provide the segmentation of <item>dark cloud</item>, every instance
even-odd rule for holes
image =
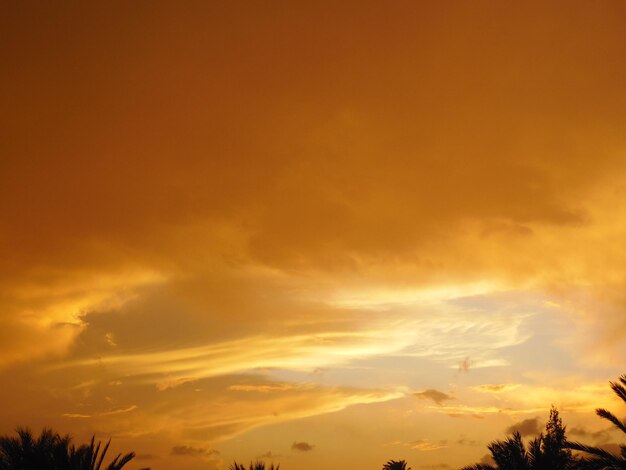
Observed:
[[[426,391],[414,393],[414,397],[415,396],[421,399],[427,399],[431,400],[437,404],[440,405],[446,401],[454,399],[453,397],[443,392],[433,389],[427,389]]]
[[[313,450],[315,446],[306,442],[293,442],[291,449],[303,452],[307,452]]]
[[[207,457],[215,455],[219,455],[219,451],[213,449],[209,449],[200,447],[196,447],[181,445],[175,446],[171,449],[171,455],[181,456],[202,457]]]
[[[596,445],[600,445],[607,444],[612,438],[610,429],[604,429],[597,431],[590,431],[583,427],[574,427],[566,429],[570,436],[575,436],[588,439],[592,439]]]
[[[569,434],[575,436],[583,437],[587,437],[591,435],[592,433],[585,428],[581,427],[572,427],[567,429],[568,433]]]
[[[461,372],[469,372],[471,366],[471,362],[469,357],[466,357],[464,360],[459,363],[458,367],[458,371]]]
[[[521,436],[533,436],[539,434],[541,430],[538,418],[530,418],[514,424],[507,428],[505,432],[508,434],[511,434],[515,432],[519,432]]]
[[[439,231],[470,218],[498,225],[526,227],[534,222],[561,225],[581,221],[577,202],[565,199],[564,187],[576,194],[604,169],[613,168],[614,158],[596,150],[596,139],[621,142],[619,98],[625,96],[620,84],[623,71],[608,59],[604,73],[592,78],[603,84],[587,95],[578,93],[571,76],[585,76],[587,52],[576,47],[571,58],[541,48],[542,55],[532,54],[537,44],[527,44],[522,23],[506,34],[508,49],[532,56],[551,71],[536,78],[538,67],[520,70],[509,86],[536,83],[536,89],[509,97],[521,111],[511,116],[507,90],[495,72],[512,65],[494,46],[457,19],[460,37],[470,36],[481,44],[479,55],[445,33],[443,16],[419,34],[404,18],[416,17],[421,8],[387,12],[394,31],[387,31],[388,47],[372,47],[368,60],[337,50],[336,68],[304,63],[294,45],[304,42],[321,65],[337,40],[374,46],[367,32],[371,12],[351,20],[349,39],[343,26],[306,8],[296,8],[292,14],[305,20],[298,31],[268,12],[264,19],[288,39],[277,45],[262,28],[251,32],[264,52],[244,42],[229,44],[241,57],[234,70],[228,52],[211,64],[191,52],[220,41],[220,28],[210,28],[190,45],[190,38],[169,28],[171,16],[156,6],[146,26],[152,31],[167,30],[144,55],[137,36],[121,25],[118,39],[130,47],[118,52],[106,47],[109,32],[94,27],[74,32],[82,43],[95,45],[94,55],[66,47],[58,31],[45,36],[45,48],[36,47],[43,37],[24,37],[21,20],[33,28],[50,28],[34,10],[12,21],[7,14],[5,33],[28,52],[33,64],[12,67],[14,74],[3,78],[2,89],[10,94],[5,151],[13,156],[0,173],[0,200],[3,216],[3,260],[27,270],[32,265],[90,267],[121,264],[131,254],[135,261],[159,263],[176,251],[191,253],[200,247],[176,244],[168,231],[173,227],[225,221],[239,223],[239,215],[246,214],[249,255],[268,264],[323,268],[351,266],[354,260],[345,250],[364,256],[412,252]],[[603,114],[613,125],[591,131],[566,110],[574,97],[581,111],[603,103],[614,112]],[[388,70],[407,70],[406,56],[431,63],[434,75],[414,73],[372,79],[363,71],[383,63]],[[621,58],[622,47],[604,21],[602,28],[589,36],[589,46]],[[181,60],[163,53],[169,43],[190,52],[187,63],[166,72],[155,68],[154,58]],[[190,31],[197,31],[218,15],[202,7],[188,22]],[[79,93],[69,85],[75,71],[96,87]],[[266,90],[247,86],[244,70],[273,86]],[[479,103],[491,112],[469,123],[465,114]],[[448,57],[443,68],[426,44],[440,44]],[[449,76],[464,75],[473,86],[461,93]],[[97,22],[103,13],[92,7],[80,12],[85,22]],[[57,18],[60,31],[76,23],[75,11]],[[305,102],[289,103],[294,92],[307,87],[312,93]],[[550,86],[561,73],[569,87],[556,96]],[[95,56],[108,64],[111,81],[104,83]],[[486,20],[470,8],[465,13],[480,25]],[[47,227],[46,244],[36,237],[38,227]],[[54,111],[62,103],[73,111],[59,117]],[[132,112],[120,104],[132,98],[138,101]],[[565,145],[576,129],[579,145]],[[50,80],[40,82],[40,67],[46,68]],[[478,62],[473,73],[465,64],[472,57]],[[245,13],[233,27],[250,24]],[[442,87],[435,100],[431,95],[434,83]],[[68,61],[77,69],[50,66]],[[187,233],[186,240],[200,240],[199,233]],[[380,99],[379,86],[388,89],[385,101]],[[593,162],[586,158],[588,149],[595,149]],[[232,111],[246,105],[251,114]],[[95,241],[108,242],[111,254]],[[395,42],[396,35],[406,35],[407,41]],[[359,189],[367,182],[368,198]],[[537,127],[536,116],[548,121]],[[311,77],[309,66],[322,76]],[[93,112],[102,120],[95,126]],[[28,187],[28,197],[17,197]],[[125,64],[136,63],[131,73]],[[561,131],[563,139],[551,138]]]

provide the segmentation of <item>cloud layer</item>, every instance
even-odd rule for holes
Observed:
[[[271,450],[298,468],[343,468],[330,436],[339,428],[344,446],[360,435],[368,452],[352,451],[353,458],[379,458],[392,438],[397,451],[428,453],[423,465],[460,465],[481,457],[476,447],[457,444],[470,431],[485,443],[516,423],[526,430],[552,402],[570,413],[576,429],[592,429],[592,408],[612,401],[603,384],[620,372],[626,358],[625,145],[626,107],[623,20],[626,10],[621,2],[573,5],[564,3],[507,5],[454,2],[443,4],[350,2],[252,6],[209,4],[175,5],[157,0],[150,5],[2,6],[0,52],[7,70],[0,78],[0,92],[6,110],[0,118],[0,376],[0,398],[15,405],[0,413],[0,432],[18,424],[53,425],[83,437],[95,432],[112,435],[163,465],[192,470],[201,464],[222,465],[236,441],[254,458]],[[351,410],[380,423],[380,409],[396,418],[371,435]],[[460,436],[439,436],[438,420],[450,420]],[[444,462],[443,448],[456,446],[463,461]],[[315,452],[296,452],[288,443],[315,443]],[[271,429],[294,434],[270,442]],[[319,418],[315,430],[298,427]]]

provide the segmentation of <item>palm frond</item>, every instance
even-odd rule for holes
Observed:
[[[411,468],[406,466],[408,465],[406,461],[404,460],[394,461],[396,460],[390,460],[384,464],[383,469],[384,470],[411,470]]]
[[[596,414],[604,419],[608,420],[621,430],[622,432],[626,433],[626,424],[620,420],[612,413],[606,409],[598,408],[596,410]]]
[[[618,457],[604,450],[597,447],[591,446],[586,445],[579,442],[567,442],[566,445],[567,448],[584,452],[592,455],[596,458],[594,460],[607,466],[610,468],[624,468],[624,461]]]
[[[626,384],[624,384],[617,382],[609,382],[611,387],[616,394],[625,402],[626,402]],[[620,379],[621,383],[623,381],[622,379],[626,376],[622,376],[621,375]]]
[[[107,470],[118,470],[122,469],[125,465],[135,457],[135,452],[131,452],[125,455],[119,454],[117,455],[107,468]]]
[[[266,463],[258,460],[254,462],[250,462],[248,470],[280,470],[280,464],[274,465],[273,463],[266,467]],[[235,461],[228,467],[231,470],[246,470],[246,466]]]
[[[98,461],[96,466],[93,470],[100,470],[102,463],[109,448],[111,440],[109,439],[106,444],[101,453]],[[93,457],[95,462],[98,452],[100,448],[101,443],[99,440],[95,453]]]

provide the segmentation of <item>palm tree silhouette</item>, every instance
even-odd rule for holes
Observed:
[[[93,436],[89,445],[84,444],[78,447],[71,445],[71,439],[68,435],[61,436],[50,429],[44,429],[36,439],[30,430],[25,428],[17,428],[17,437],[0,436],[0,470],[120,470],[136,455],[132,452],[124,455],[120,454],[106,467],[102,467],[104,459],[110,444],[110,439],[101,451],[101,441],[96,444]]]
[[[498,469],[517,470],[526,470],[530,469],[528,455],[519,432],[515,432],[512,437],[507,438],[505,441],[496,441],[490,444],[488,447],[496,464]]]
[[[621,455],[615,455],[597,447],[592,446],[588,446],[579,442],[566,442],[568,448],[584,452],[593,456],[587,461],[589,468],[596,468],[606,470],[626,469],[626,445],[620,445]],[[622,421],[609,411],[602,408],[598,408],[595,413],[602,418],[610,422],[620,430],[626,434],[626,421]],[[612,389],[618,397],[626,403],[626,374],[620,376],[617,382],[609,382]]]
[[[99,441],[96,446],[94,435],[92,437],[89,445],[82,445],[76,449],[73,445],[70,451],[70,460],[72,463],[71,470],[101,470],[103,461],[110,445],[110,438],[100,452],[101,442]],[[135,453],[131,452],[124,455],[118,454],[106,468],[106,470],[120,470],[131,460],[135,457]]]
[[[545,435],[543,432],[529,443],[528,456],[531,469],[538,469],[565,470],[569,468],[573,465],[574,461],[570,450],[566,448],[567,441],[566,436],[566,429],[563,425],[556,408],[552,406],[550,411],[550,415],[545,428]]]
[[[495,441],[489,444],[488,448],[495,463],[495,466],[487,464],[477,464],[463,468],[463,470],[566,470],[574,467],[577,462],[566,447],[565,428],[556,408],[552,407],[550,413],[550,417],[546,425],[545,432],[530,441],[527,449],[518,431],[503,441]]]
[[[411,470],[411,468],[406,466],[408,465],[406,461],[402,460],[397,461],[393,460],[390,460],[384,464],[383,469],[384,470]]]
[[[69,461],[69,451],[70,437],[57,435],[50,429],[44,429],[38,438],[34,437],[31,431],[25,428],[17,428],[17,437],[0,436],[0,469],[5,470],[33,470],[38,469],[65,470],[70,468]]]
[[[270,466],[266,468],[266,463],[259,461],[249,463],[248,470],[279,470],[280,466],[279,464],[275,466],[271,463]],[[239,464],[235,461],[229,466],[229,470],[247,470],[244,464]]]

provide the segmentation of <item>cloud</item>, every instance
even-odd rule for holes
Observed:
[[[202,457],[208,457],[220,454],[217,450],[200,447],[195,447],[183,445],[179,445],[172,447],[171,451],[171,455],[179,456]]]
[[[447,441],[443,440],[437,442],[433,442],[428,439],[417,439],[419,440],[407,441],[394,441],[386,445],[409,447],[408,448],[419,451],[433,451],[443,449],[448,447]]]
[[[306,452],[311,451],[313,450],[315,446],[306,442],[293,442],[292,446],[291,444],[291,449],[296,450],[302,452]]]
[[[475,446],[479,445],[479,442],[476,440],[465,437],[461,437],[463,438],[458,439],[456,443],[459,445],[462,445]]]
[[[458,368],[459,372],[469,372],[470,368],[470,367],[472,364],[468,356],[464,360],[459,363]]]
[[[229,386],[229,390],[235,391],[250,392],[254,392],[265,393],[286,391],[292,389],[294,386],[294,384],[280,383],[282,384],[238,384]]]
[[[443,449],[449,447],[445,441],[441,441],[437,443],[433,443],[426,439],[421,439],[413,441],[407,443],[409,448],[420,451],[431,451]]]
[[[514,424],[508,427],[505,432],[508,434],[519,432],[523,437],[528,436],[533,436],[539,434],[541,431],[541,429],[538,418],[530,418]]]
[[[570,436],[574,436],[581,437],[587,439],[592,439],[595,444],[598,445],[609,443],[612,438],[611,431],[610,429],[603,429],[596,431],[591,431],[583,427],[577,427],[568,427],[567,431]]]
[[[437,404],[440,405],[449,400],[453,400],[454,398],[447,394],[437,390],[433,389],[427,389],[426,391],[414,393],[414,397],[415,396],[421,399],[427,399],[431,400]]]
[[[433,411],[437,411],[445,414],[451,417],[469,417],[481,419],[488,415],[502,414],[515,415],[521,413],[534,413],[546,411],[543,407],[539,407],[527,408],[519,406],[513,407],[485,406],[463,405],[447,405],[444,404],[430,407]]]
[[[478,391],[488,393],[502,393],[517,389],[522,385],[518,384],[485,384],[483,385],[479,385],[472,388]]]
[[[126,413],[136,410],[138,408],[137,405],[129,405],[131,406],[122,407],[110,410],[110,411],[103,412],[100,414],[105,415],[114,415]]]
[[[88,414],[72,413],[63,413],[63,415],[62,416],[70,418],[74,418],[83,419],[90,418],[93,416]]]
[[[181,437],[192,440],[216,442],[228,439],[260,426],[282,423],[293,420],[342,410],[351,405],[381,402],[401,397],[402,393],[343,387],[328,387],[312,384],[294,384],[279,393],[244,393],[230,389],[232,385],[246,385],[251,381],[258,385],[279,386],[285,382],[274,383],[266,377],[250,375],[228,376],[200,379],[193,383],[189,383],[162,391],[140,381],[126,387],[125,392],[141,396],[142,407],[134,412],[137,419],[143,421],[151,432],[167,432],[173,429],[178,429]],[[123,426],[112,416],[99,415],[100,427]],[[95,387],[91,394],[110,393],[110,386]],[[103,392],[96,392],[100,387],[104,387]]]
[[[368,325],[356,326],[363,311],[302,302],[288,302],[295,324],[302,322],[305,326],[287,328],[280,332],[240,332],[232,339],[202,337],[202,333],[212,323],[204,324],[203,316],[189,315],[173,323],[172,309],[177,312],[180,307],[161,293],[156,297],[157,303],[132,303],[120,312],[93,313],[86,316],[89,326],[80,337],[75,359],[69,359],[58,365],[70,369],[103,366],[123,377],[141,375],[146,378],[153,378],[157,387],[163,390],[202,378],[268,368],[293,369],[311,371],[324,367],[345,365],[356,359],[386,356],[433,357],[452,362],[458,360],[458,347],[474,352],[486,367],[502,365],[494,356],[497,350],[523,342],[527,335],[521,328],[524,317],[472,309],[472,316],[468,319],[466,306],[451,306],[446,303],[445,294],[427,293],[431,313],[419,312],[420,304],[409,307],[402,305],[390,310],[370,312]],[[143,339],[130,336],[129,322],[139,328],[146,320],[158,324]],[[100,337],[100,331],[114,332],[119,345],[113,351]],[[181,336],[180,341],[190,342],[188,346],[172,348],[170,330]],[[331,312],[335,321],[324,320]],[[442,300],[430,295],[443,295]],[[395,342],[389,342],[388,337],[395,337]],[[255,355],[245,353],[254,349]],[[298,317],[303,310],[307,315]],[[187,325],[184,318],[192,319]],[[231,294],[221,293],[229,299]],[[436,309],[437,317],[431,314]]]
[[[224,440],[256,428],[399,398],[409,390],[448,386],[451,380],[476,378],[496,385],[459,386],[459,406],[449,406],[450,395],[421,396],[427,409],[454,416],[487,417],[539,409],[557,395],[571,411],[592,412],[592,394],[564,384],[525,388],[516,398],[498,383],[508,379],[501,366],[524,371],[524,388],[540,370],[557,382],[573,367],[582,367],[580,383],[596,378],[597,364],[616,369],[626,360],[626,256],[622,247],[626,224],[624,145],[624,45],[615,9],[593,4],[567,10],[542,6],[541,15],[521,4],[514,14],[495,6],[488,16],[471,4],[431,6],[419,1],[361,10],[354,16],[339,4],[330,10],[302,4],[281,13],[210,4],[170,7],[157,2],[146,16],[129,4],[114,13],[95,4],[50,15],[35,4],[1,14],[6,38],[0,43],[10,73],[0,77],[6,107],[0,169],[0,365],[1,401],[14,404],[1,412],[0,422],[48,421],[74,432],[108,432],[136,438],[146,433],[171,433],[172,443]],[[530,366],[522,349],[538,336],[555,349]],[[550,315],[558,315],[569,328],[543,327]]]
[[[11,307],[0,320],[0,325],[4,325],[4,330],[10,332],[0,348],[11,348],[1,355],[0,368],[16,361],[35,359],[44,354],[55,354],[66,353],[69,347],[86,328],[83,316],[86,311],[102,309],[119,309],[136,296],[140,290],[147,286],[162,284],[165,280],[159,273],[148,269],[120,268],[113,272],[80,274],[70,272],[55,276],[49,273],[39,276],[39,280],[26,280],[13,284],[3,285],[0,278],[0,303],[4,297]],[[101,341],[112,347],[113,334],[103,333]],[[3,293],[7,289],[12,293]]]
[[[107,416],[118,415],[128,413],[137,409],[137,405],[130,405],[109,410],[105,411],[95,411],[89,414],[79,413],[63,413],[62,416],[70,418],[90,418],[102,416]]]
[[[484,419],[485,417],[484,415],[477,413],[469,414],[471,413],[469,413],[448,412],[447,414],[446,412],[446,416],[453,418],[465,418],[470,417],[476,419]]]

